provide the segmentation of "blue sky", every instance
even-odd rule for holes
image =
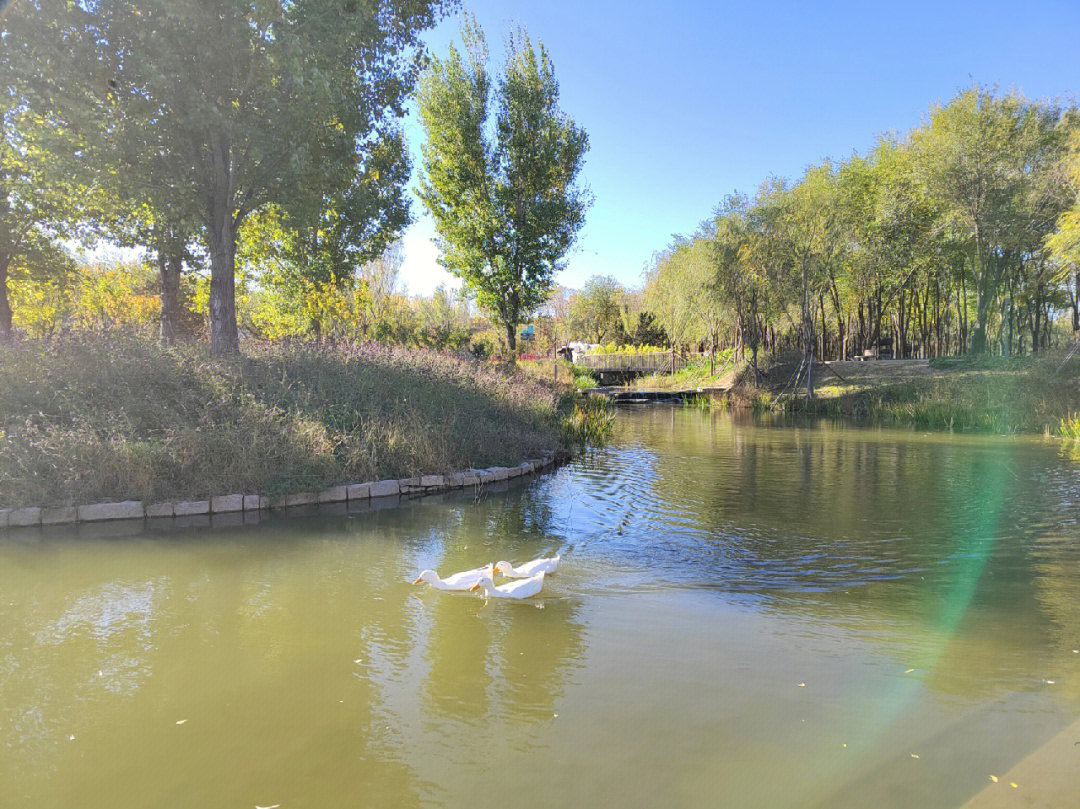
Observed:
[[[583,174],[595,197],[579,242],[558,282],[578,288],[592,274],[612,275],[628,286],[639,286],[645,264],[676,233],[691,232],[731,190],[752,193],[769,174],[796,178],[810,163],[867,151],[881,132],[903,132],[920,123],[933,102],[945,102],[972,83],[1018,89],[1030,98],[1073,98],[1080,90],[1080,2],[810,2],[672,2],[652,5],[599,0],[538,2],[464,0],[488,36],[493,74],[501,67],[503,38],[512,25],[520,24],[550,49],[564,108],[589,134],[591,144]],[[406,234],[403,276],[412,294],[427,294],[450,277],[438,266],[433,226],[414,196],[415,223]],[[447,19],[426,38],[433,53],[441,56],[458,33],[459,18]],[[406,125],[415,164],[419,164],[423,132],[413,118]]]

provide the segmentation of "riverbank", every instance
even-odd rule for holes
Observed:
[[[561,389],[504,369],[430,351],[372,345],[327,347],[308,344],[252,344],[233,360],[213,360],[202,343],[165,348],[150,338],[111,334],[7,346],[0,364],[0,508],[63,507],[112,501],[197,501],[234,492],[253,493],[272,499],[366,481],[454,474],[467,469],[516,466],[528,459],[567,454],[572,442],[573,409]]]
[[[1069,436],[1070,426],[1080,410],[1080,357],[1064,363],[1062,355],[1039,358],[945,358],[938,360],[894,360],[833,362],[815,367],[816,382],[814,399],[807,398],[803,390],[793,394],[788,385],[795,368],[780,363],[769,370],[769,377],[754,384],[752,371],[746,368],[733,383],[731,395],[758,408],[772,407],[821,415],[866,418],[890,424],[907,424],[923,428],[1006,434],[1037,433]]]
[[[799,364],[798,356],[773,361],[763,355],[757,375],[745,362],[735,369],[718,365],[714,375],[702,369],[689,369],[674,375],[639,378],[627,391],[628,397],[643,389],[688,395],[702,390],[726,404],[763,411],[777,409],[821,415],[871,419],[890,424],[907,424],[925,428],[1006,434],[1045,433],[1071,438],[1080,437],[1080,355],[1067,360],[1061,353],[1037,358],[1021,357],[944,358],[933,360],[889,360],[816,363],[814,367],[815,398],[806,397],[804,379],[795,390],[791,383]]]

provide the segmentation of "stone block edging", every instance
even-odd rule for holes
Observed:
[[[430,474],[401,479],[391,479],[336,486],[317,492],[297,492],[271,500],[263,495],[237,493],[213,496],[202,500],[172,501],[146,504],[135,500],[54,507],[0,508],[0,530],[5,528],[143,519],[156,519],[217,514],[238,514],[262,511],[281,511],[302,506],[367,501],[379,498],[420,496],[450,490],[481,486],[542,471],[568,458],[551,454],[540,458],[527,460],[516,466],[466,470],[446,475]]]

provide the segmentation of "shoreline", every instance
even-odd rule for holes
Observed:
[[[363,486],[381,496],[403,488],[408,492],[468,484],[470,471],[514,466],[572,451],[577,437],[568,421],[575,403],[549,382],[459,356],[371,344],[250,344],[240,356],[223,360],[210,357],[202,343],[164,347],[144,335],[115,334],[21,345],[0,359],[0,508],[15,525],[244,511],[364,498]]]
[[[538,458],[528,459],[515,466],[465,470],[447,475],[425,475],[336,486],[320,491],[299,492],[272,498],[256,494],[231,494],[214,496],[200,500],[167,501],[147,504],[134,500],[55,507],[0,508],[0,536],[13,529],[94,524],[117,524],[221,516],[240,517],[240,523],[246,522],[246,515],[269,513],[289,515],[302,509],[343,506],[349,511],[355,503],[358,513],[364,504],[383,503],[382,507],[399,505],[402,498],[416,499],[430,495],[473,488],[479,491],[485,486],[528,476],[565,462],[570,453],[551,453]]]
[[[799,363],[791,360],[765,365],[760,379],[752,379],[746,367],[681,387],[666,386],[662,379],[644,378],[635,385],[588,389],[589,393],[604,395],[617,404],[637,404],[652,401],[680,401],[706,409],[714,407],[856,419],[891,426],[909,426],[945,432],[1052,436],[1063,439],[1080,437],[1080,380],[1055,357],[1030,360],[1021,365],[998,358],[921,360],[833,361],[814,363],[817,386],[813,400],[790,385]]]

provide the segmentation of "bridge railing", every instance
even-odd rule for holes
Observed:
[[[653,352],[651,353],[606,353],[585,355],[578,360],[579,364],[598,372],[629,372],[646,374],[668,372],[685,368],[688,363],[703,358],[707,359],[708,354],[691,353],[684,355],[677,353],[673,357],[671,352]]]

